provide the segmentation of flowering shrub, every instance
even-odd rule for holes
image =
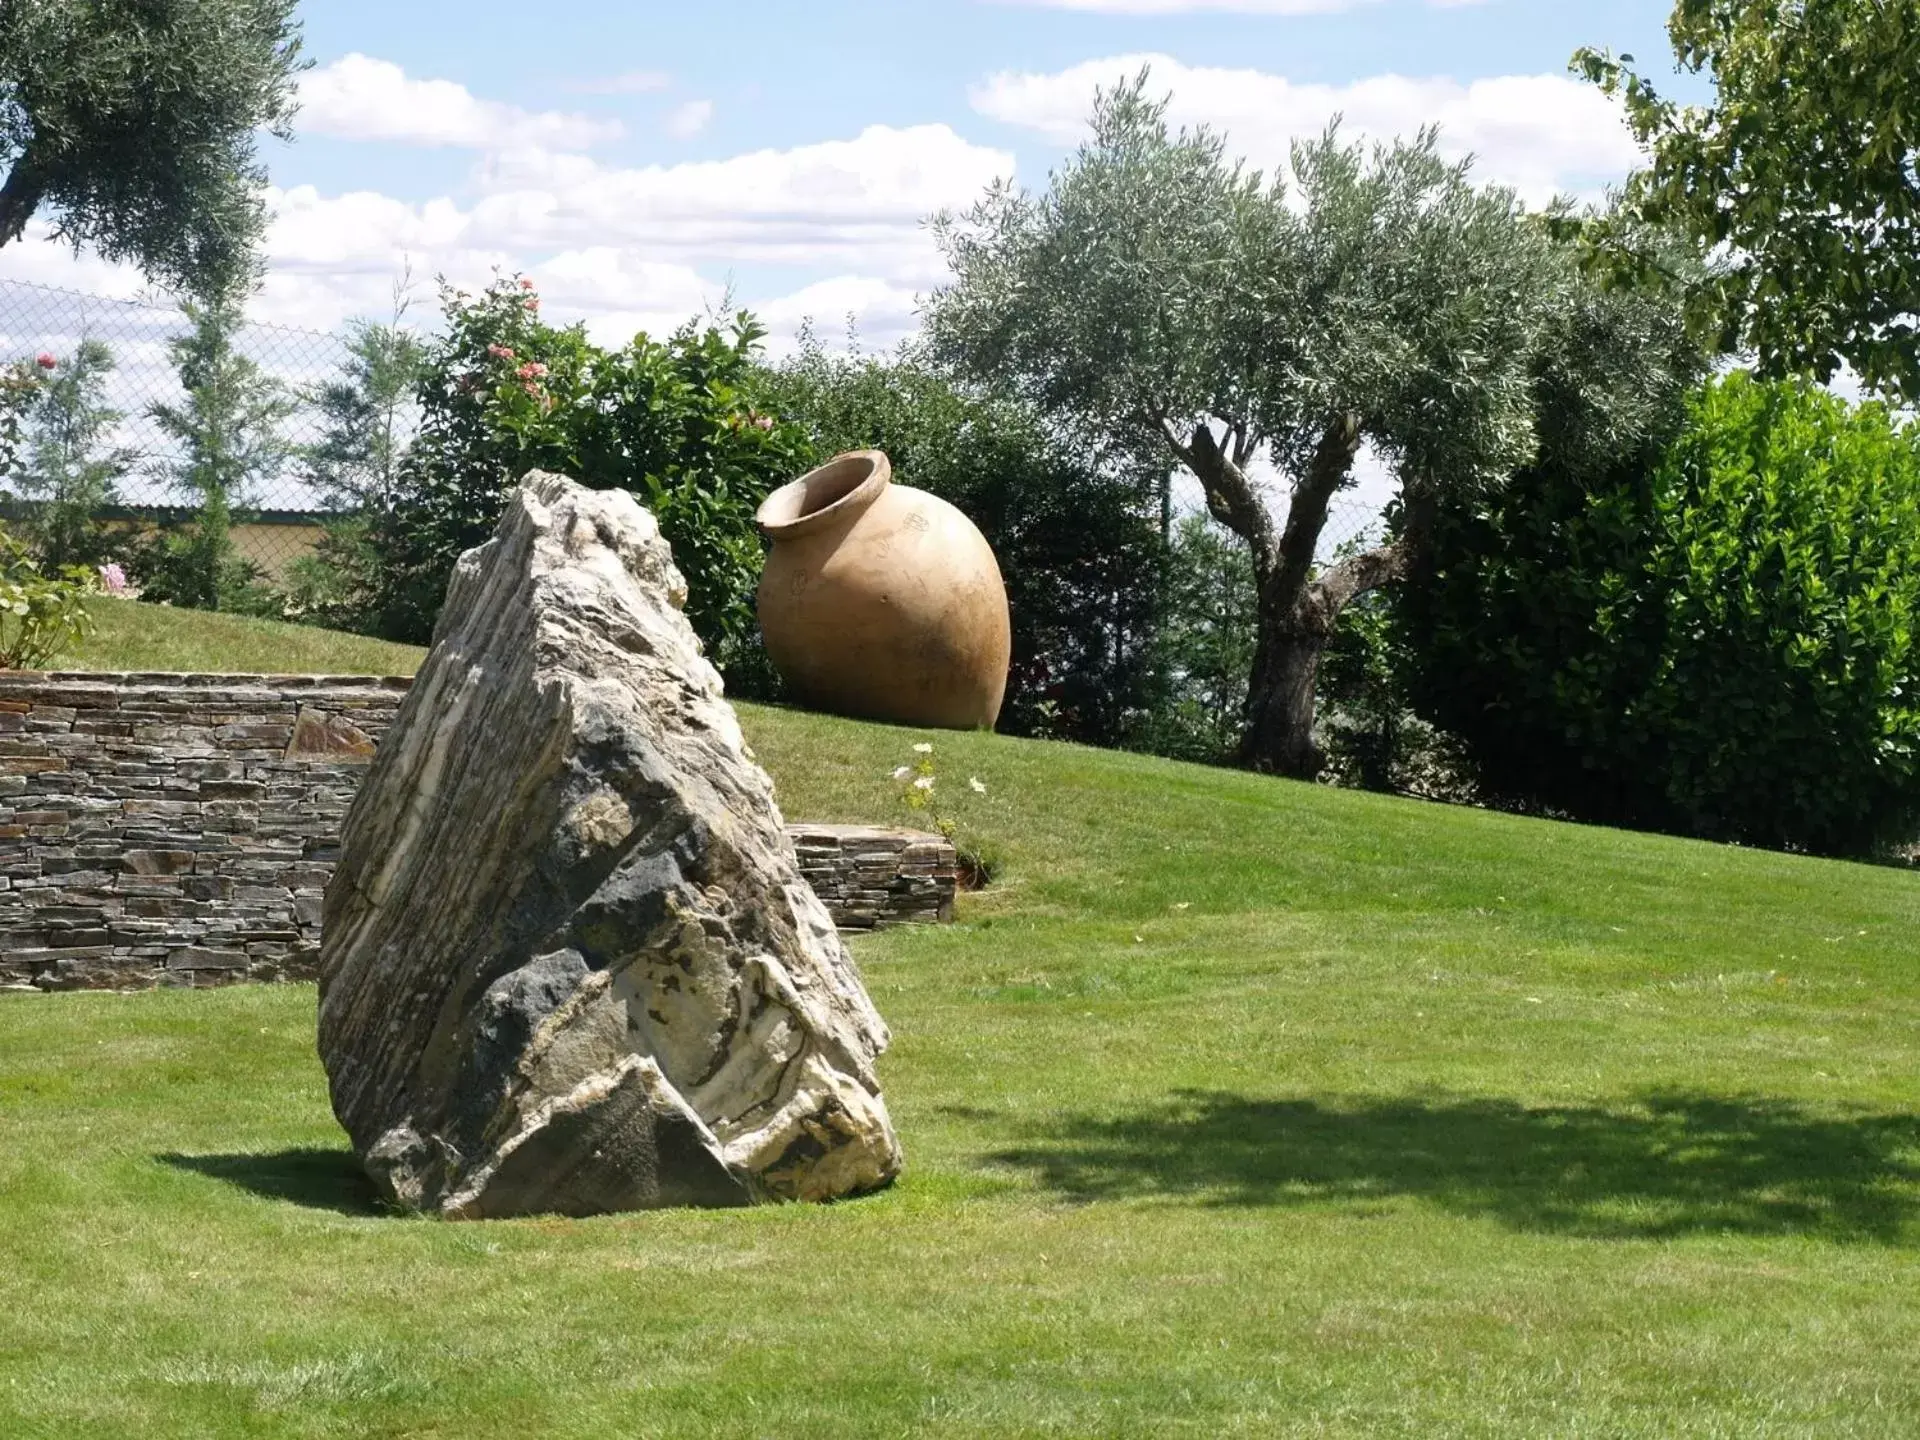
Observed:
[[[11,474],[21,441],[24,417],[40,392],[43,375],[52,370],[57,363],[51,355],[42,354],[34,363],[17,362],[0,369],[0,474]]]
[[[540,302],[530,279],[501,277],[479,294],[443,290],[444,337],[431,348],[420,393],[423,421],[385,509],[367,527],[365,570],[371,589],[368,627],[397,640],[423,640],[429,635],[454,564],[463,551],[488,539],[512,486],[530,469],[554,470],[595,488],[626,488],[657,517],[689,589],[687,617],[723,672],[754,651],[753,595],[763,557],[753,514],[770,489],[806,469],[810,455],[801,432],[764,414],[756,404],[761,374],[752,360],[764,332],[744,313],[723,329],[685,327],[663,342],[640,335],[622,349],[606,350],[589,340],[582,326],[556,327],[539,319]]]
[[[983,888],[991,879],[998,863],[977,835],[964,835],[961,820],[945,797],[950,793],[959,793],[966,797],[985,797],[989,787],[977,777],[969,777],[963,792],[957,786],[942,788],[934,756],[934,746],[928,741],[913,746],[915,760],[892,771],[892,778],[900,787],[901,803],[918,820],[929,824],[955,846],[960,865],[960,881],[966,889]],[[962,797],[963,806],[971,802]]]
[[[93,572],[72,567],[55,576],[45,575],[20,541],[0,528],[0,669],[39,669],[91,631],[93,622],[85,603],[94,589]]]

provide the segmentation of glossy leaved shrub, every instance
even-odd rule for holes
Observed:
[[[1432,549],[1400,605],[1414,664],[1414,698],[1426,716],[1464,741],[1491,797],[1574,817],[1758,845],[1844,854],[1911,840],[1920,827],[1920,438],[1877,403],[1855,406],[1805,383],[1761,383],[1739,373],[1706,385],[1693,399],[1683,431],[1655,462],[1596,476],[1543,465],[1479,507],[1454,506],[1438,517]]]

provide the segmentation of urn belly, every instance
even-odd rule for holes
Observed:
[[[877,450],[842,455],[773,493],[758,510],[759,527],[772,543],[756,599],[768,656],[801,700],[815,708],[856,717],[950,729],[992,727],[1001,707],[1011,657],[1010,619],[1004,582],[990,545],[964,513],[933,495],[892,483],[889,458]]]

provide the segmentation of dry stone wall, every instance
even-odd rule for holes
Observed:
[[[315,967],[321,896],[336,857],[338,829],[376,743],[406,692],[406,681],[353,678],[31,674],[0,674],[0,985],[63,989],[190,985],[310,977]]]
[[[897,923],[938,923],[951,919],[956,887],[957,861],[954,846],[939,835],[897,829],[839,825],[795,824],[788,827],[802,870],[842,929],[870,929]]]
[[[377,744],[409,687],[403,678],[0,672],[0,989],[129,989],[313,978],[317,962],[322,895],[337,858],[341,824]],[[852,929],[949,915],[957,865],[939,837],[845,827],[794,826],[802,868],[838,924]]]

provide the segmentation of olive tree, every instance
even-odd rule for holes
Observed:
[[[294,78],[300,68],[296,0],[4,0],[0,13],[0,247],[19,239],[36,212],[50,212],[56,237],[138,265],[157,281],[211,297],[248,278],[264,218],[256,134],[263,127],[286,139],[294,105]]]
[[[939,216],[935,226],[955,278],[928,303],[928,336],[935,355],[978,380],[1006,384],[1061,421],[1094,427],[1196,477],[1211,515],[1249,547],[1257,597],[1257,634],[1241,748],[1243,764],[1303,777],[1319,769],[1313,730],[1316,671],[1341,613],[1356,597],[1402,576],[1440,493],[1496,485],[1532,454],[1532,357],[1565,264],[1510,191],[1471,184],[1468,166],[1439,158],[1432,133],[1377,148],[1343,143],[1336,130],[1293,151],[1292,176],[1266,179],[1228,158],[1222,137],[1203,128],[1172,132],[1142,73],[1096,99],[1090,136],[1038,195],[999,185],[964,217]],[[1391,542],[1321,565],[1318,551],[1332,500],[1354,482],[1355,459],[1367,444],[1398,479],[1401,522]],[[1278,516],[1255,461],[1269,459],[1288,500]]]

